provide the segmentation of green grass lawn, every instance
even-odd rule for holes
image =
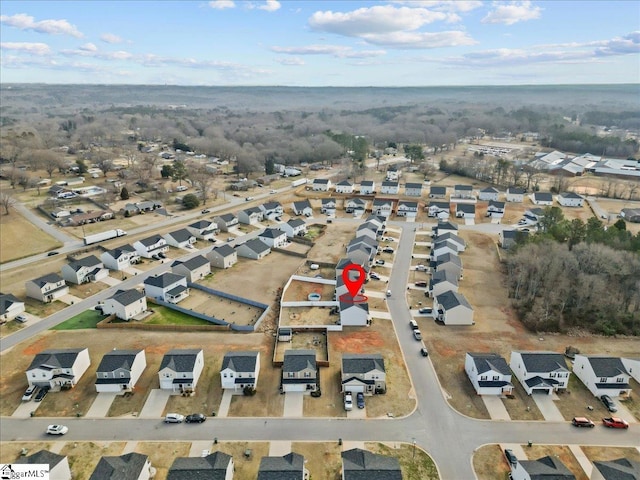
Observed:
[[[85,329],[96,328],[96,324],[101,321],[104,317],[101,313],[95,310],[87,310],[63,322],[52,328],[52,330],[68,330]]]
[[[322,232],[320,228],[318,227],[309,227],[304,237],[313,240],[319,236]]]
[[[212,325],[211,323],[176,311],[159,305],[154,304],[149,306],[154,312],[153,314],[145,319],[143,323],[155,325]]]

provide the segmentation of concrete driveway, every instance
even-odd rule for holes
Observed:
[[[121,283],[121,280],[114,278],[110,276],[108,276],[100,280],[102,282],[110,286],[115,286]]]
[[[41,404],[41,402],[35,402],[33,400],[21,403],[16,410],[12,413],[12,417],[17,418],[29,418],[32,411],[36,411]]]
[[[70,294],[68,294],[58,298],[60,301],[68,305],[72,305],[83,301],[84,300],[80,298]]]
[[[553,394],[549,395],[539,394],[532,394],[531,397],[534,401],[542,414],[547,421],[565,421],[564,417],[555,405],[554,400],[558,399],[557,395]]]
[[[612,413],[611,415],[621,418],[625,420],[630,424],[638,422],[633,415],[627,408],[624,403],[619,401],[618,399],[614,399],[615,403],[619,410],[614,414]]]
[[[106,417],[111,405],[113,401],[117,395],[117,393],[108,393],[104,392],[102,393],[98,393],[96,398],[91,406],[87,412],[85,416],[91,418],[102,418]]]
[[[492,395],[482,395],[481,397],[487,409],[492,420],[504,420],[508,421],[511,420],[507,410],[503,402],[500,397]]]
[[[389,312],[383,311],[370,311],[370,316],[373,318],[383,319],[387,320],[391,320],[391,315]]]
[[[303,417],[303,404],[304,392],[287,392],[285,395],[284,408],[283,417]]]
[[[217,416],[222,417],[227,417],[230,406],[231,401],[233,397],[233,393],[231,390],[225,389],[218,409]]]
[[[157,389],[152,389],[149,394],[143,407],[139,414],[139,417],[144,418],[161,418],[162,416],[168,400],[171,395],[171,392],[167,390]]]

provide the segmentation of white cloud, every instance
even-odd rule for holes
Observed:
[[[15,42],[2,42],[0,45],[0,49],[26,53],[32,55],[42,56],[47,55],[51,53],[51,49],[47,44],[43,43]]]
[[[466,32],[460,31],[431,32],[396,32],[385,34],[378,34],[364,35],[361,37],[369,43],[397,49],[427,49],[471,45],[479,43],[472,39]]]
[[[305,65],[305,63],[303,59],[298,57],[287,57],[283,58],[276,58],[275,61],[283,65],[292,66],[300,66]]]
[[[117,35],[110,33],[105,33],[100,36],[101,40],[106,43],[113,44],[122,43],[123,39]]]
[[[386,52],[383,50],[370,50],[354,51],[351,47],[335,45],[307,45],[309,46],[297,47],[283,47],[275,46],[271,47],[271,50],[278,53],[293,55],[329,55],[338,58],[367,58],[384,55]]]
[[[258,9],[267,11],[272,12],[277,10],[281,8],[281,3],[277,0],[266,0],[264,4],[257,7]]]
[[[84,36],[77,28],[66,20],[56,20],[48,19],[35,22],[34,17],[25,14],[17,14],[12,16],[0,15],[0,23],[17,28],[21,30],[32,30],[41,33],[60,35],[69,35],[80,39]]]
[[[393,0],[393,3],[405,4],[417,7],[430,8],[434,10],[456,12],[454,11],[463,12],[467,12],[482,6],[482,2],[478,0],[458,0],[454,1],[440,0]]]
[[[214,9],[222,10],[224,9],[235,8],[235,4],[233,0],[213,0],[209,2],[209,6]]]
[[[74,50],[61,50],[60,53],[65,56],[75,56],[90,57],[107,60],[126,60],[133,59],[134,55],[130,52],[122,51],[109,52],[99,51],[96,45],[92,43],[87,43]]]
[[[533,6],[529,0],[527,0],[518,2],[516,1],[509,4],[505,4],[500,2],[494,2],[495,9],[487,14],[481,21],[483,23],[512,25],[518,22],[532,20],[540,18],[542,10],[541,7]]]
[[[79,47],[79,51],[80,50],[88,52],[97,52],[97,50],[98,50],[96,45],[92,43],[87,43]]]
[[[598,56],[608,56],[617,55],[636,54],[640,53],[640,31],[635,31],[621,38],[619,37],[604,42],[600,47],[595,50],[595,54]]]

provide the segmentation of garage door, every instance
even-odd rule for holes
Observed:
[[[356,386],[354,385],[345,385],[344,387],[344,391],[354,393],[354,394],[359,392],[364,393],[365,389],[363,385]]]
[[[284,385],[284,388],[283,386],[285,392],[305,392],[306,390],[306,385],[304,384],[290,384],[288,385]]]
[[[545,388],[547,389],[534,389],[532,390],[532,394],[541,394],[548,395],[551,393],[551,389],[549,388]]]

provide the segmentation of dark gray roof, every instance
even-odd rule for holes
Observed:
[[[393,201],[389,199],[375,198],[373,201],[373,206],[379,206],[393,203]]]
[[[430,189],[430,193],[433,194],[442,194],[442,195],[446,194],[446,187],[444,186],[431,186]]]
[[[308,368],[313,370],[317,370],[316,361],[316,354],[315,350],[309,350],[305,349],[303,350],[286,350],[284,354],[283,369],[284,372],[298,372]]]
[[[304,201],[299,201],[293,202],[294,208],[297,211],[302,211],[307,208],[312,208],[309,200],[302,200]]]
[[[197,357],[202,350],[200,349],[175,349],[167,352],[163,357],[159,370],[161,370],[167,367],[176,372],[186,372],[188,373],[193,372]]]
[[[205,457],[179,457],[175,459],[168,471],[167,480],[225,480],[227,468],[232,460],[232,456],[219,451],[210,454]]]
[[[448,247],[455,252],[458,252],[458,244],[451,240],[445,239],[441,240],[436,240],[432,245],[432,250],[434,251],[442,247]]]
[[[224,214],[219,216],[220,219],[227,223],[231,221],[236,220],[236,216],[234,214],[230,213],[226,214]]]
[[[167,235],[172,237],[174,239],[179,242],[184,242],[189,240],[189,239],[194,237],[194,236],[190,231],[185,228],[168,233]]]
[[[512,194],[521,195],[525,193],[524,189],[519,187],[510,187],[507,189],[507,193]]]
[[[528,460],[519,462],[524,469],[529,475],[531,480],[575,480],[575,477],[569,470],[560,460],[550,456],[546,456],[537,460],[530,461]]]
[[[614,377],[623,374],[630,375],[619,357],[593,356],[586,356],[594,371],[596,377]]]
[[[252,214],[259,214],[259,216],[262,212],[262,210],[258,207],[250,207],[243,210],[241,211],[250,216]]]
[[[456,190],[463,191],[472,191],[472,186],[468,185],[467,185],[458,184],[454,186],[455,191]]]
[[[76,360],[79,353],[86,348],[73,348],[71,349],[51,349],[38,353],[34,358],[27,370],[30,370],[36,368],[71,368]]]
[[[236,372],[254,372],[255,370],[259,352],[253,351],[236,351],[226,353],[222,360],[221,370],[228,368]]]
[[[402,205],[409,208],[413,208],[417,209],[418,205],[418,203],[414,201],[399,201],[399,205]]]
[[[445,310],[449,310],[461,305],[469,309],[473,310],[470,304],[462,294],[450,290],[441,294],[436,297],[439,306]]]
[[[140,352],[144,352],[144,350],[114,350],[109,352],[104,355],[96,371],[99,372],[112,372],[118,369],[122,368],[126,370],[130,370],[135,358]]]
[[[295,218],[292,218],[286,223],[293,228],[301,226],[306,224],[307,223],[303,220]]]
[[[375,454],[371,452],[357,448],[341,452],[344,475],[343,480],[402,480],[402,473],[398,459],[390,456]]]
[[[182,280],[186,280],[186,276],[175,274],[170,272],[166,272],[156,276],[148,277],[144,280],[144,284],[147,285],[163,288],[173,285],[178,282]]]
[[[605,480],[640,480],[640,462],[627,459],[628,458],[620,458],[612,461],[594,461],[593,464],[603,476]]]
[[[204,256],[200,255],[196,255],[196,256],[190,259],[185,261],[181,261],[177,260],[172,264],[172,268],[180,265],[184,265],[188,269],[192,271],[205,265],[210,263]]]
[[[565,198],[582,199],[584,198],[580,195],[573,192],[564,192],[560,194],[562,195],[561,196]]]
[[[504,239],[516,239],[518,235],[523,236],[521,237],[526,237],[530,234],[527,232],[516,230],[502,230],[502,235]]]
[[[447,221],[448,222],[438,222],[437,226],[435,228],[439,229],[440,230],[452,230],[457,231],[459,227],[455,224]]]
[[[40,287],[42,287],[50,283],[57,283],[64,280],[63,279],[60,275],[59,275],[55,273],[50,273],[32,280],[31,281]]]
[[[360,205],[362,206],[366,204],[367,202],[366,200],[359,198],[353,198],[348,200],[347,199],[347,203],[352,203],[356,205]]]
[[[467,354],[473,359],[478,373],[480,374],[492,370],[500,373],[504,375],[511,375],[511,371],[505,359],[497,353],[474,353],[468,352]]]
[[[232,255],[236,252],[235,251],[230,245],[226,244],[216,247],[214,247],[211,251],[216,253],[223,257],[227,257]]]
[[[503,209],[505,208],[505,202],[490,200],[488,203],[489,206],[492,206],[496,208]]]
[[[69,266],[76,271],[83,267],[94,267],[98,265],[102,264],[102,261],[98,259],[95,255],[91,255],[80,259],[78,259],[69,263]]]
[[[164,239],[159,235],[152,235],[152,236],[139,240],[140,243],[145,246],[151,246],[156,244],[162,240]]]
[[[399,186],[399,182],[395,181],[391,181],[385,180],[386,181],[382,181],[381,185],[384,187],[397,187]]]
[[[455,242],[463,246],[466,246],[466,242],[461,237],[457,235],[452,232],[446,232],[436,236],[434,240],[436,242],[443,240],[450,240]]]
[[[199,220],[195,222],[188,226],[200,230],[209,228],[212,224],[213,223],[207,220]]]
[[[0,314],[5,314],[9,307],[16,303],[24,303],[12,294],[4,294],[0,293]]]
[[[304,457],[296,453],[292,452],[282,457],[262,457],[259,468],[257,480],[301,480],[304,468]]]
[[[422,186],[424,186],[420,183],[416,183],[408,182],[405,184],[405,188],[408,189],[422,189]]]
[[[362,235],[355,238],[350,241],[347,247],[347,252],[352,247],[363,244],[370,248],[377,248],[378,242],[374,239],[366,235]]]
[[[321,201],[322,205],[334,204],[336,203],[335,199],[329,198],[322,198]]]
[[[111,250],[106,251],[115,259],[117,259],[120,257],[124,254],[128,254],[133,253],[136,251],[134,247],[128,244],[126,244]]]
[[[360,224],[355,232],[359,232],[363,230],[372,230],[373,232],[377,232],[378,230],[378,225],[373,222],[367,221],[367,222]]]
[[[336,184],[338,186],[353,186],[353,184],[347,180],[343,180]]]
[[[473,204],[468,204],[458,203],[456,206],[456,211],[459,211],[464,213],[475,214],[475,205]]]
[[[329,180],[327,179],[321,179],[317,178],[313,180],[313,183],[322,184],[328,184]]]
[[[350,308],[358,308],[368,313],[369,311],[369,306],[367,302],[354,302],[352,301],[348,302],[340,301],[340,310],[342,311],[346,310]],[[342,280],[341,284],[345,284],[342,278],[339,278],[338,280]]]
[[[450,204],[449,202],[437,201],[432,201],[429,203],[429,207],[437,207],[437,208],[449,210],[450,208]]]
[[[450,262],[454,264],[459,267],[462,267],[462,262],[460,258],[457,254],[451,253],[447,253],[440,255],[436,258],[436,262],[438,266],[439,265]]]
[[[41,450],[29,456],[20,457],[12,463],[19,464],[42,464],[49,465],[50,470],[57,465],[67,457],[62,455],[51,452],[47,450]]]
[[[133,452],[119,456],[103,456],[98,463],[89,480],[138,480],[148,460],[148,456],[138,453]]]
[[[362,186],[371,187],[374,185],[374,181],[364,180],[360,182],[361,187]]]
[[[485,193],[499,193],[499,192],[496,188],[492,187],[487,187],[487,188],[480,190],[480,192]]]
[[[139,300],[145,297],[144,293],[139,291],[135,289],[129,290],[119,290],[110,298],[114,300],[124,306],[130,305]]]
[[[286,236],[286,233],[281,230],[274,228],[267,228],[258,235],[261,237],[275,239],[284,236]]]
[[[564,371],[568,371],[564,356],[558,353],[552,352],[518,351],[520,354],[527,372],[552,372],[560,370]]]
[[[348,354],[346,353],[342,355],[342,372],[350,374],[366,373],[376,369],[385,372],[385,367],[384,358],[379,354]]]
[[[254,252],[259,254],[271,249],[266,243],[256,238],[248,240],[247,242],[237,246],[239,247],[244,245],[248,248]]]
[[[453,284],[457,286],[458,284],[458,278],[451,270],[447,269],[443,269],[436,272],[434,272],[431,278],[431,284],[432,286],[442,282],[446,281]]]
[[[534,198],[538,201],[552,201],[553,199],[552,194],[548,192],[535,192],[534,194]]]
[[[282,208],[282,206],[279,202],[275,201],[272,201],[262,204],[262,207],[266,210],[274,210],[280,208]]]
[[[336,270],[342,270],[347,266],[354,263],[351,259],[347,258],[343,258],[339,260],[336,265]]]

